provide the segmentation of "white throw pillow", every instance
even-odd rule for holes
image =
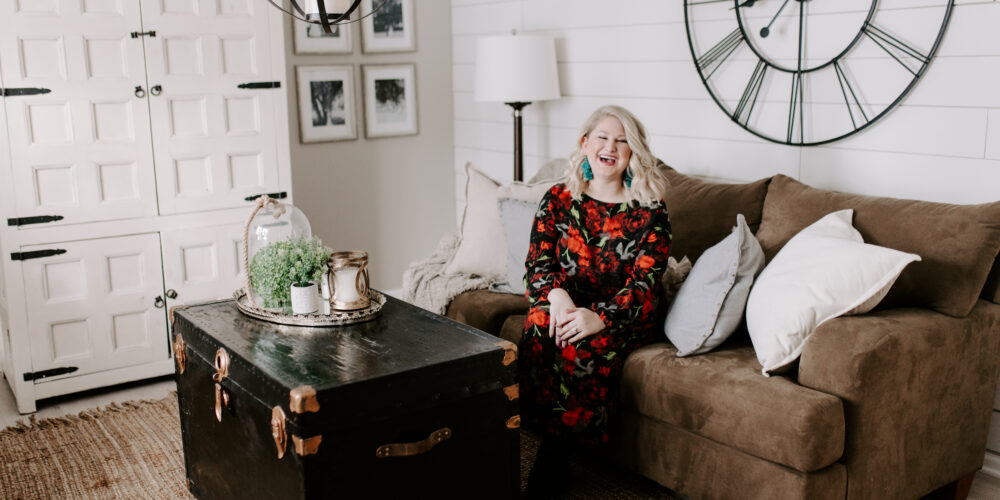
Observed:
[[[852,224],[853,209],[846,209],[829,214],[796,234],[778,253],[761,273],[749,296],[746,316],[749,333],[764,376],[786,369],[801,355],[804,344],[819,325],[838,316],[868,312],[883,299],[899,275],[908,264],[920,260],[920,256],[866,243]]]
[[[755,276],[764,266],[764,253],[742,214],[737,214],[737,224],[730,234],[717,244],[708,249],[698,258],[671,305],[664,326],[666,336],[676,348],[678,357],[706,353],[718,346],[734,332],[742,320],[749,292]]]

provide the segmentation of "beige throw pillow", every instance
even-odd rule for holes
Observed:
[[[462,239],[457,252],[445,267],[444,274],[467,274],[483,276],[500,281],[506,280],[508,246],[501,221],[498,206],[498,198],[515,199],[538,204],[544,194],[556,182],[550,181],[536,184],[514,183],[502,186],[469,163],[466,166],[467,181],[466,190],[466,205],[461,229]]]
[[[506,260],[506,243],[497,205],[497,194],[500,184],[477,169],[469,162],[466,166],[467,183],[466,188],[466,203],[461,230],[462,237],[460,245],[456,253],[444,269],[444,274],[468,274],[500,278],[505,274]]]

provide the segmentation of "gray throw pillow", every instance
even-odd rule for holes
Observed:
[[[525,263],[530,241],[531,227],[539,204],[518,199],[508,198],[498,198],[498,205],[500,217],[507,244],[507,261],[506,265],[507,289],[513,293],[524,294],[526,290],[523,281],[525,270]]]
[[[752,233],[742,214],[737,214],[737,224],[729,236],[707,250],[698,258],[670,307],[664,326],[666,336],[677,349],[677,357],[706,353],[715,348],[733,333],[742,320],[751,286],[755,277],[764,266],[764,255],[760,245]]]

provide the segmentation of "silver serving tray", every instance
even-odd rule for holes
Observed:
[[[253,318],[284,325],[316,327],[329,326],[339,326],[359,323],[371,320],[378,316],[386,300],[385,296],[376,290],[369,289],[368,294],[370,301],[369,307],[350,311],[333,311],[329,314],[320,313],[300,314],[287,314],[277,311],[252,306],[243,288],[234,292],[234,298],[238,309],[243,313]]]

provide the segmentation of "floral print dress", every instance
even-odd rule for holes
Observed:
[[[526,263],[525,283],[530,306],[518,357],[522,411],[526,417],[537,416],[545,432],[590,444],[607,443],[609,418],[616,413],[619,396],[618,386],[625,357],[639,347],[661,340],[663,312],[658,306],[661,293],[660,275],[665,271],[671,235],[666,209],[662,202],[645,207],[637,203],[605,203],[584,195],[575,200],[564,184],[557,184],[546,193],[535,216]],[[549,310],[548,293],[554,288],[565,288],[577,306],[598,312],[606,325],[605,330],[559,349],[549,334]]]

